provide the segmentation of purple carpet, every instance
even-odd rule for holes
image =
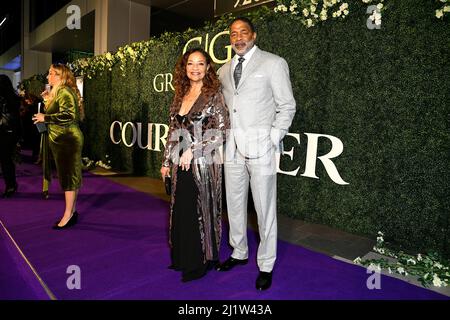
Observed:
[[[169,249],[167,244],[168,212],[168,203],[148,195],[112,182],[105,178],[86,173],[78,201],[79,222],[75,227],[60,231],[51,230],[51,225],[61,217],[64,203],[57,181],[53,181],[50,191],[51,197],[47,201],[40,198],[41,183],[40,168],[24,162],[18,169],[19,194],[11,199],[0,199],[0,219],[42,279],[57,299],[147,299],[170,300],[255,300],[342,299],[449,299],[447,297],[387,276],[381,276],[381,289],[369,290],[366,285],[368,275],[365,268],[345,263],[295,245],[280,241],[278,245],[278,256],[271,289],[260,293],[254,287],[258,270],[255,258],[257,235],[249,230],[250,255],[248,264],[223,273],[211,271],[203,278],[192,282],[182,283],[180,273],[168,269],[169,262]],[[0,299],[50,299],[38,290],[32,273],[18,262],[18,253],[5,252],[4,246],[7,240],[3,232],[0,237]],[[80,289],[69,289],[65,283],[72,274],[66,273],[69,266],[80,267]],[[225,236],[222,241],[221,258],[225,259],[231,253]],[[9,259],[4,264],[4,256]]]
[[[49,297],[24,259],[20,254],[10,238],[5,231],[3,227],[0,226],[0,259],[1,263],[0,268],[0,300],[48,300]]]

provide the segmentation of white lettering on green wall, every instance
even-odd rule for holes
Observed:
[[[338,157],[343,151],[344,147],[342,141],[338,138],[330,135],[311,133],[304,133],[307,137],[305,172],[300,176],[311,178],[318,179],[320,178],[316,175],[317,159],[319,159],[324,167],[328,175],[334,183],[341,185],[348,185],[349,183],[343,180],[334,163],[331,159]],[[166,144],[169,130],[168,125],[159,123],[147,123],[147,134],[144,134],[142,123],[125,122],[123,125],[121,121],[113,121],[110,127],[110,139],[115,145],[122,144],[130,148],[136,145],[141,149],[152,151],[161,152]],[[299,161],[294,157],[294,149],[300,146],[300,133],[288,133],[285,138],[292,137],[298,142],[289,150],[283,150],[281,154],[277,154],[277,172],[286,175],[297,176],[300,166],[297,166],[295,170],[287,171],[280,169],[280,156],[288,156],[291,162],[295,162]],[[331,149],[327,154],[318,156],[318,151],[319,138],[327,138],[331,143]]]
[[[204,50],[209,53],[214,63],[219,64],[223,64],[227,62],[231,59],[232,55],[232,49],[231,45],[227,45],[223,47],[216,48],[216,42],[219,37],[226,36],[227,38],[227,42],[228,44],[229,32],[227,29],[227,31],[223,31],[217,34],[209,42],[209,34],[206,34],[204,38],[200,36],[190,39],[185,45],[183,49],[183,54],[188,50],[190,46],[194,47],[203,46]],[[222,59],[218,58],[218,51],[221,49]],[[225,52],[222,50],[225,49]]]
[[[154,77],[153,82],[153,87],[156,92],[165,92],[169,91],[169,87],[173,92],[175,90],[172,84],[173,76],[171,73],[167,73],[163,74],[158,74]]]
[[[127,147],[132,148],[137,142],[138,148],[154,151],[161,152],[161,146],[165,146],[167,139],[169,126],[165,124],[155,123],[147,123],[147,135],[143,135],[143,130],[142,123],[127,122],[123,124],[119,121],[113,121],[110,127],[110,138],[112,142],[117,145],[122,143]]]

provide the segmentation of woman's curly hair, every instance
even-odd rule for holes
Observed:
[[[208,66],[205,77],[203,79],[203,86],[201,90],[203,95],[209,96],[213,95],[218,91],[220,87],[220,83],[211,58],[208,53],[204,50],[200,48],[194,48],[185,52],[178,60],[175,69],[174,78],[175,94],[173,107],[177,109],[181,108],[181,103],[183,98],[188,92],[190,88],[190,80],[187,75],[186,68],[188,59],[191,54],[196,52],[200,52],[204,56],[206,61],[206,65]],[[174,112],[178,112],[180,110],[171,110]]]

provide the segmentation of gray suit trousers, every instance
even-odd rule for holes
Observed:
[[[276,190],[277,186],[276,177],[276,159],[274,147],[263,156],[259,158],[251,159],[245,158],[237,149],[233,159],[226,160],[224,165],[225,175],[226,194],[228,213],[228,217],[230,226],[229,241],[234,250],[231,256],[236,259],[248,259],[247,227],[247,207],[249,184],[250,184],[254,204],[257,214],[260,241],[257,253],[257,262],[260,271],[267,272],[271,272],[275,263],[277,248],[277,227],[276,204]]]

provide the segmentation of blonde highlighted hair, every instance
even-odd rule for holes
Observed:
[[[84,114],[83,101],[79,90],[76,84],[76,80],[74,75],[70,69],[64,64],[59,63],[57,64],[51,64],[50,69],[54,70],[56,74],[60,77],[61,81],[58,85],[53,87],[50,93],[49,98],[46,104],[47,106],[51,104],[55,98],[56,94],[60,87],[66,86],[72,89],[76,95],[80,113],[80,118],[82,119],[84,118]]]

